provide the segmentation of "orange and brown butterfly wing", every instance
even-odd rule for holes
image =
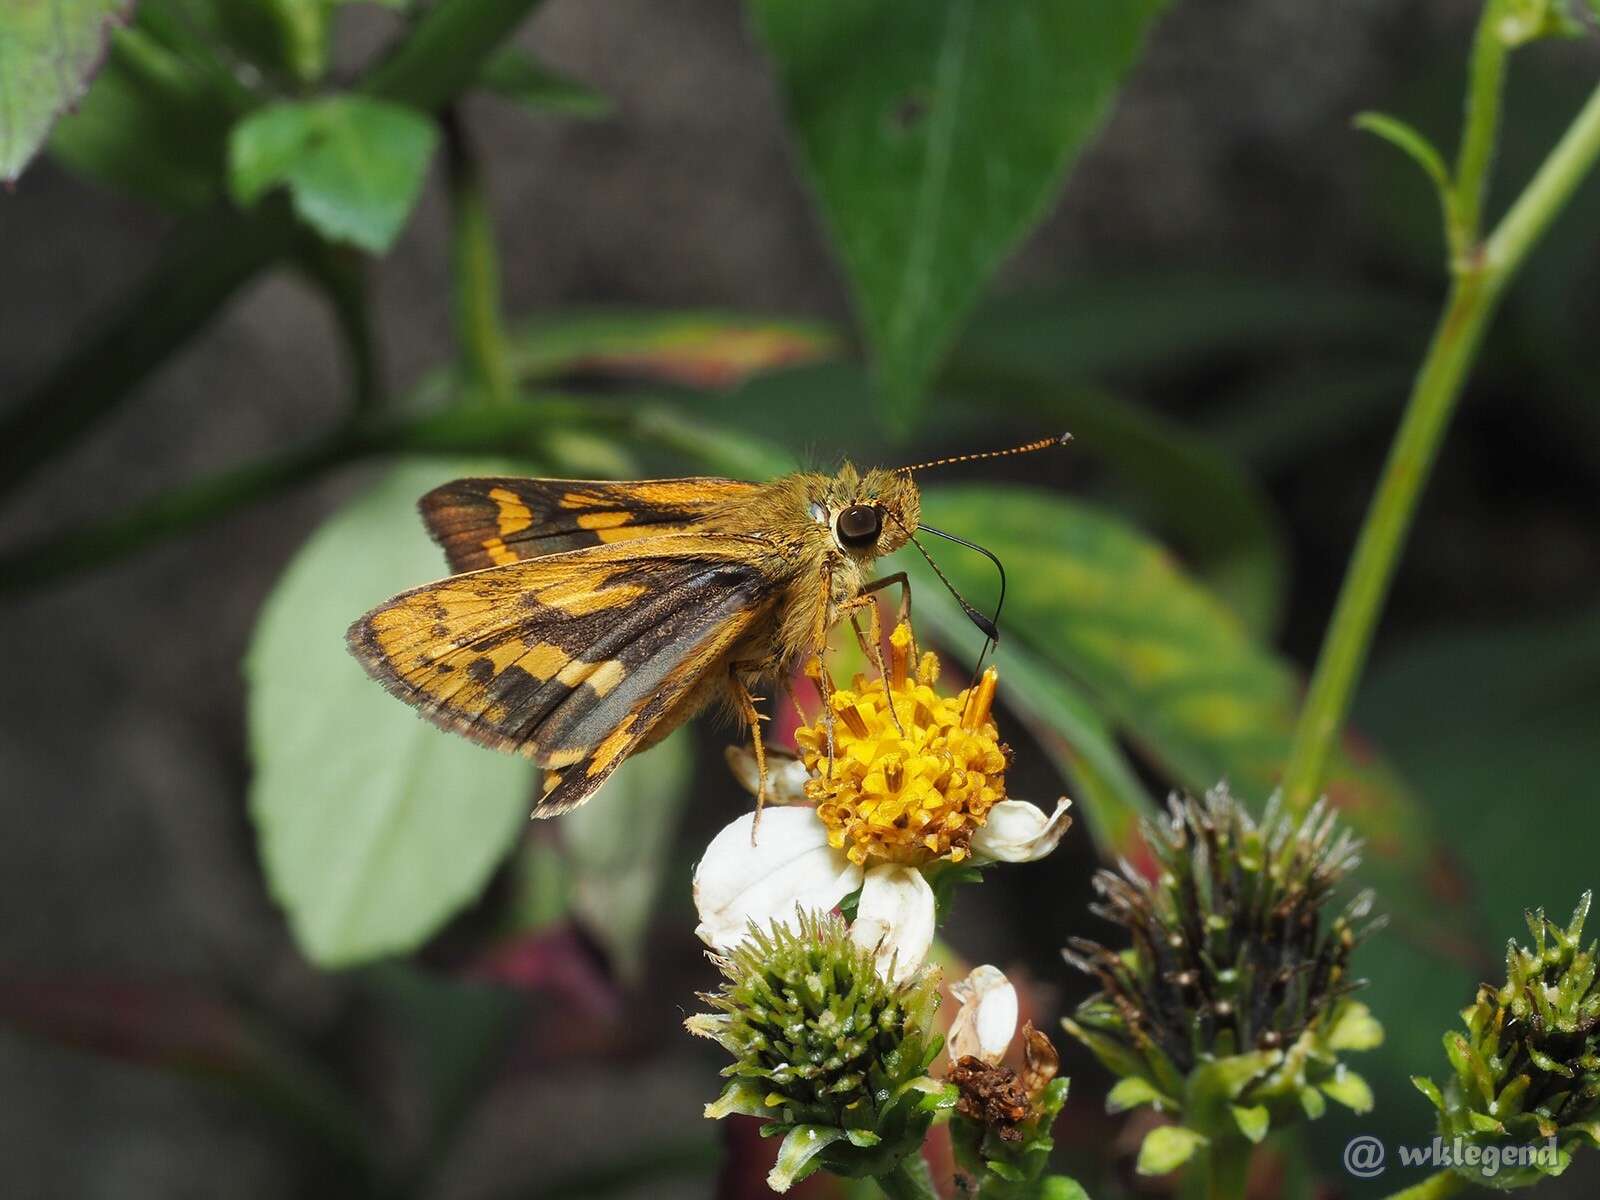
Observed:
[[[446,579],[399,595],[357,621],[347,635],[353,652],[382,684],[433,722],[489,746],[521,752],[549,771],[534,813],[542,817],[570,809],[585,800],[670,712],[677,720],[688,715],[679,705],[769,609],[776,595],[773,577],[757,565],[773,551],[762,538],[689,534],[626,546],[608,546],[532,560]]]
[[[598,545],[687,531],[716,508],[750,498],[760,485],[712,477],[701,477],[630,482],[556,480],[494,477],[461,479],[432,490],[418,504],[431,535],[444,549],[452,571],[465,572]]]

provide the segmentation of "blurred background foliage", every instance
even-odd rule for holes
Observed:
[[[0,133],[0,173],[14,178],[48,134],[47,153],[0,200],[0,491],[0,598],[7,620],[0,968],[0,1155],[13,1195],[684,1195],[756,1195],[761,1147],[698,1119],[714,1063],[675,1032],[681,1007],[710,980],[692,935],[687,872],[705,838],[744,803],[720,767],[725,732],[702,723],[623,769],[596,803],[554,823],[525,822],[532,769],[434,731],[375,688],[342,648],[344,626],[376,601],[443,571],[413,506],[431,484],[483,469],[571,477],[711,473],[760,478],[798,466],[901,462],[1072,429],[1068,451],[926,476],[927,516],[999,553],[1012,581],[999,660],[1017,796],[1073,795],[1083,822],[1067,853],[979,888],[948,931],[956,953],[1022,973],[1047,1023],[1086,987],[1055,956],[1068,933],[1094,933],[1086,880],[1095,858],[1141,857],[1136,824],[1167,792],[1227,780],[1259,803],[1282,771],[1301,685],[1442,289],[1437,208],[1412,164],[1347,127],[1353,111],[1377,105],[1452,143],[1473,6],[1237,3],[752,0],[747,4],[277,0],[51,0],[0,14],[0,77],[21,80]],[[1405,1077],[1438,1068],[1439,1037],[1529,905],[1564,910],[1593,879],[1595,730],[1600,727],[1600,409],[1591,344],[1600,314],[1600,191],[1591,180],[1529,263],[1496,323],[1420,518],[1329,794],[1369,842],[1365,874],[1395,922],[1357,958],[1390,1041],[1365,1063],[1380,1109],[1274,1148],[1266,1194],[1363,1194],[1336,1164],[1351,1132],[1420,1140],[1431,1119]],[[1498,178],[1519,186],[1566,123],[1596,73],[1593,41],[1535,46],[1514,68]],[[1093,1065],[1068,1051],[1074,1095],[1057,1133],[1063,1161],[1101,1197],[1139,1192]],[[977,635],[913,560],[923,634],[970,663]],[[952,550],[940,562],[969,597],[993,599],[988,565]]]

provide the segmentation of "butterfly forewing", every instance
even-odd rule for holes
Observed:
[[[634,482],[557,480],[486,477],[461,479],[437,488],[420,499],[419,506],[430,533],[445,550],[452,571],[465,572],[578,549],[691,530],[695,523],[720,507],[748,498],[760,485],[712,477],[698,477]]]
[[[770,578],[751,563],[751,551],[768,549],[758,539],[735,535],[687,534],[539,558],[449,579],[399,595],[357,622],[348,635],[354,652],[383,684],[435,722],[490,746],[521,751],[549,770],[539,813],[559,811],[582,802],[713,670],[769,611],[775,596]]]

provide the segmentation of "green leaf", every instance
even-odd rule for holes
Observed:
[[[416,517],[415,500],[432,486],[458,475],[483,471],[483,464],[435,462],[402,466],[323,525],[290,564],[264,607],[246,659],[249,735],[255,770],[249,804],[268,881],[306,955],[323,966],[345,966],[411,950],[476,897],[525,824],[536,770],[524,759],[488,751],[427,724],[371,680],[344,647],[344,631],[355,618],[393,593],[444,574],[443,560]]]
[[[1162,0],[1014,0],[1001,4],[964,0],[749,0],[757,27],[777,72],[791,130],[847,271],[893,425],[906,427],[917,414],[922,387],[997,265],[1044,212],[1073,158],[1098,127]]]
[[[103,56],[109,27],[129,11],[132,0],[8,0],[0,9],[0,180],[14,181],[39,149],[57,115],[80,99]]]
[[[775,1164],[767,1177],[768,1186],[775,1192],[783,1193],[817,1169],[817,1156],[834,1142],[845,1137],[845,1131],[837,1127],[829,1126],[799,1125],[789,1131],[781,1144]]]
[[[1383,1026],[1373,1015],[1367,1005],[1356,1001],[1346,1000],[1340,1009],[1333,1028],[1327,1033],[1325,1041],[1327,1048],[1333,1051],[1364,1051],[1374,1049],[1382,1045],[1385,1037]]]
[[[1266,1136],[1269,1131],[1271,1122],[1269,1110],[1263,1105],[1250,1106],[1230,1105],[1229,1110],[1238,1129],[1252,1144],[1259,1144]]]
[[[1374,1108],[1375,1100],[1372,1090],[1363,1077],[1340,1064],[1334,1076],[1318,1085],[1324,1094],[1358,1114],[1366,1114]]]
[[[1033,654],[1008,640],[997,654],[1001,671],[1000,698],[1007,710],[1017,715],[1054,761],[1068,784],[1073,801],[1083,813],[1101,856],[1109,861],[1134,852],[1140,819],[1157,816],[1159,811],[1122,751],[1104,717],[1076,684]],[[916,619],[973,663],[978,648],[972,643],[970,621],[930,573],[917,571]]]
[[[1208,1140],[1201,1134],[1178,1125],[1162,1125],[1150,1131],[1141,1144],[1135,1168],[1137,1174],[1151,1176],[1167,1174],[1186,1163]]]
[[[1369,111],[1358,114],[1352,121],[1355,127],[1378,136],[1406,154],[1429,176],[1442,196],[1450,193],[1451,183],[1448,168],[1442,155],[1427,137],[1414,127],[1399,119],[1383,113]]]
[[[1104,1105],[1108,1114],[1116,1114],[1133,1109],[1145,1104],[1160,1104],[1162,1097],[1158,1090],[1146,1080],[1137,1076],[1131,1076],[1119,1080],[1109,1091]]]
[[[609,98],[540,64],[518,46],[505,46],[485,64],[479,79],[480,85],[488,91],[539,113],[553,113],[583,119],[599,119],[610,115],[614,107]]]
[[[925,490],[923,509],[929,523],[979,539],[1011,567],[1003,624],[1004,636],[1083,687],[1097,709],[1176,783],[1196,793],[1226,778],[1239,794],[1261,804],[1276,785],[1292,732],[1299,688],[1294,672],[1253,640],[1235,615],[1185,573],[1166,551],[1117,518],[1051,493],[1021,488],[971,486]],[[1389,912],[1404,912],[1417,931],[1450,929],[1460,914],[1436,901],[1429,889],[1440,880],[1435,838],[1423,811],[1380,760],[1339,757],[1327,789],[1368,844],[1368,880],[1380,889]],[[995,583],[991,566],[974,554],[944,553],[939,561],[956,586],[980,609],[992,609]],[[931,592],[941,586],[918,573],[919,588]]]
[[[1042,1181],[1038,1200],[1090,1200],[1089,1195],[1082,1185],[1072,1178],[1053,1174]]]
[[[229,145],[230,182],[235,199],[243,206],[253,205],[264,192],[280,184],[288,185],[295,211],[310,225],[330,240],[350,242],[372,253],[383,253],[399,234],[419,192],[438,137],[432,122],[403,106],[351,94],[311,101],[278,103],[252,114],[235,127]]]
[[[693,756],[687,731],[679,731],[652,750],[621,765],[606,786],[606,803],[585,805],[567,816],[560,827],[573,877],[572,904],[578,917],[609,954],[623,979],[636,979],[643,965],[645,936],[657,910],[660,886],[688,793]]]
[[[1098,389],[1065,385],[960,352],[946,377],[967,400],[966,407],[985,414],[993,396],[1003,395],[1017,416],[1030,416],[1045,428],[1071,430],[1076,441],[1063,451],[1074,470],[1081,455],[1105,460],[1117,476],[1131,511],[1144,515],[1186,553],[1195,570],[1258,635],[1275,633],[1287,587],[1288,570],[1285,534],[1270,500],[1246,467],[1218,447],[1159,414],[1121,400]]]

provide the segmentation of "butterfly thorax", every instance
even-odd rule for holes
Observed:
[[[776,551],[763,561],[763,569],[779,576],[769,618],[746,639],[746,647],[763,646],[762,676],[793,669],[818,650],[821,632],[833,626],[840,607],[857,597],[874,573],[875,560],[903,546],[918,526],[921,502],[914,482],[903,473],[875,468],[863,474],[847,462],[837,474],[799,473],[779,478],[758,488],[751,497],[728,504],[707,521],[707,526],[765,541]],[[862,524],[852,527],[844,518],[855,516]]]

